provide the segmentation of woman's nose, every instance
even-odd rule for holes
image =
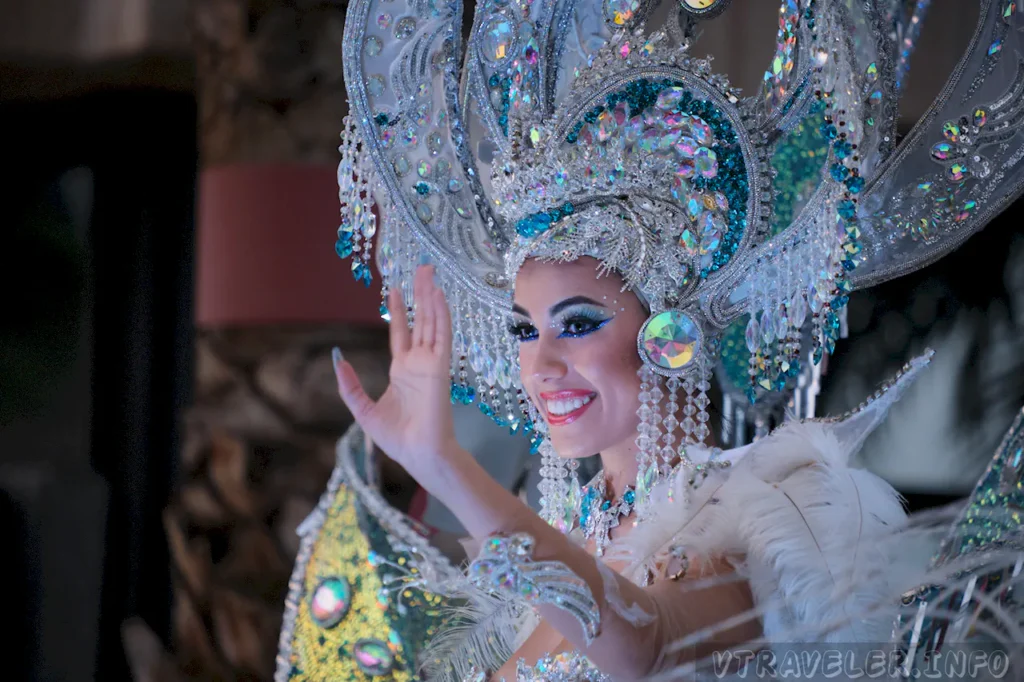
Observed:
[[[560,350],[562,346],[557,340],[545,339],[543,333],[540,338],[535,342],[532,355],[528,360],[529,367],[525,368],[531,376],[537,381],[556,380],[565,376],[567,372],[567,365]]]

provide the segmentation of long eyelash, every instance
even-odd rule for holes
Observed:
[[[514,320],[507,325],[508,332],[517,340],[522,341],[528,330],[533,330],[533,334],[536,335],[536,330],[531,322],[519,320]]]
[[[552,327],[560,331],[559,335],[571,338],[580,338],[600,329],[613,319],[614,315],[602,308],[588,305],[579,305],[568,309],[552,322]],[[591,328],[581,332],[570,332],[566,329],[573,323],[579,322],[589,323]]]
[[[614,315],[610,314],[605,309],[587,305],[579,305],[568,309],[562,312],[556,319],[552,320],[551,326],[557,329],[561,329],[565,327],[568,322],[582,319],[590,322],[596,325],[601,325],[613,319]]]

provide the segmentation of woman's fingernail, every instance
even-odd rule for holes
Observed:
[[[336,371],[342,362],[343,358],[341,351],[338,347],[333,347],[332,352],[332,360]]]

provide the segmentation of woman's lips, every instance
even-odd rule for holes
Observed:
[[[567,425],[579,419],[593,403],[597,396],[595,392],[580,390],[565,390],[553,392],[539,393],[547,422],[551,426]]]

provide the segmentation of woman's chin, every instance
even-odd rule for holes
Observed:
[[[596,446],[591,439],[574,438],[569,434],[561,434],[553,433],[551,439],[552,447],[560,459],[580,459],[589,457],[600,452],[600,447]]]

